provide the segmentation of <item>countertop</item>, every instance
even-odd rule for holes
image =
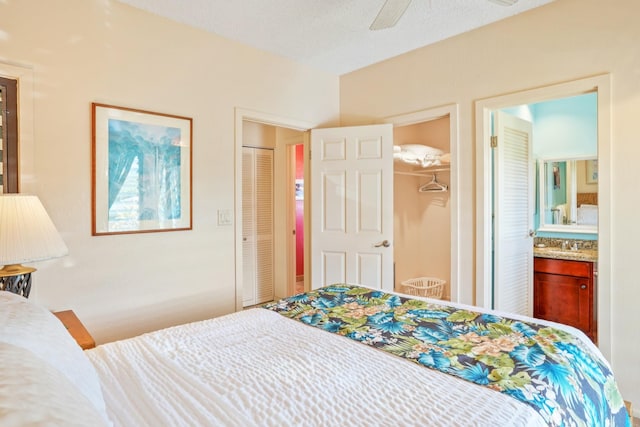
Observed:
[[[598,262],[598,253],[597,249],[584,249],[574,250],[566,249],[564,250],[559,247],[546,247],[542,248],[534,246],[534,256],[536,257],[558,259],[580,261]]]

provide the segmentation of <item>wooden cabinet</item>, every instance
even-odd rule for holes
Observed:
[[[583,331],[592,341],[597,343],[596,298],[594,275],[594,263],[585,261],[578,261],[542,258],[534,258],[534,317],[565,324],[575,327]]]

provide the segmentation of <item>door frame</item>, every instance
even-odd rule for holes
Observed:
[[[297,217],[297,206],[295,196],[296,167],[297,163],[296,154],[296,148],[299,144],[303,146],[303,157],[305,154],[305,134],[301,134],[299,138],[284,140],[284,144],[286,169],[286,181],[284,191],[286,194],[286,234],[286,246],[287,268],[286,275],[287,279],[287,296],[292,295],[296,293],[297,279],[297,229],[296,225]],[[306,246],[306,242],[307,224],[304,224],[303,235],[303,248]],[[307,215],[305,207],[306,203],[306,196],[303,205],[303,224]],[[303,172],[307,167],[306,163],[303,158]],[[306,275],[305,267],[303,261],[303,275]],[[307,251],[303,249],[303,253]]]
[[[479,100],[475,102],[476,134],[476,289],[475,301],[476,305],[491,309],[492,281],[493,272],[491,252],[492,236],[492,180],[490,140],[491,134],[491,115],[492,111],[509,107],[546,101],[588,93],[597,92],[598,166],[600,171],[598,184],[599,202],[598,265],[597,309],[598,315],[598,346],[606,358],[610,360],[611,350],[611,197],[611,74],[600,75]]]
[[[235,134],[234,138],[235,144],[234,157],[235,173],[234,200],[235,236],[234,240],[235,260],[235,310],[240,312],[243,308],[243,275],[242,270],[243,266],[242,259],[242,158],[243,132],[243,121],[250,121],[273,126],[301,131],[305,131],[319,126],[318,124],[262,112],[236,107],[235,112]],[[286,148],[277,143],[274,152],[274,158],[278,158]],[[274,191],[281,183],[277,182],[274,176]],[[307,165],[305,165],[305,181],[308,173]],[[274,229],[274,236],[282,230]],[[308,267],[305,262],[305,272]],[[305,138],[305,147],[308,145]]]
[[[459,176],[459,109],[458,104],[450,104],[444,106],[436,107],[411,113],[387,117],[382,119],[382,123],[391,123],[394,127],[406,126],[430,121],[449,116],[450,148],[450,178],[451,244],[450,298],[452,302],[460,302],[465,301],[464,292],[465,288],[458,283],[461,276],[460,250],[461,246],[459,228],[460,230],[460,216],[458,210],[460,205]]]

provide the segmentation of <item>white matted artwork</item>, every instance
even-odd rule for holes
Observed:
[[[191,198],[192,126],[191,118],[94,103],[92,107],[93,128],[92,143],[93,176],[92,235],[98,235],[164,231],[188,230],[192,228]]]

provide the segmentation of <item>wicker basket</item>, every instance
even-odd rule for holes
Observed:
[[[442,297],[443,288],[446,281],[442,279],[431,277],[420,277],[418,278],[414,278],[401,282],[401,291],[406,294],[439,299]]]

